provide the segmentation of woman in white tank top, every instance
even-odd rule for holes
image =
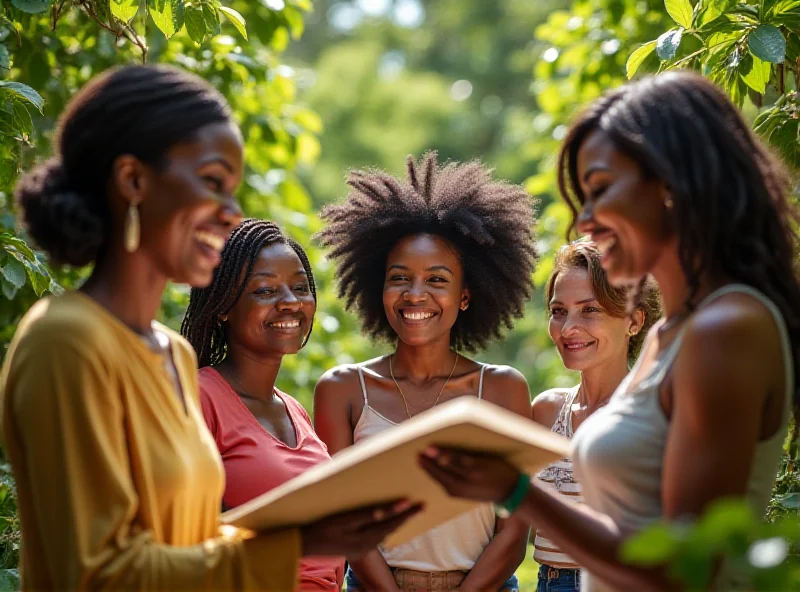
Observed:
[[[487,168],[477,162],[437,167],[435,154],[428,154],[419,165],[409,160],[407,183],[380,172],[352,174],[349,181],[353,189],[346,200],[323,211],[327,225],[320,238],[333,252],[341,292],[359,313],[365,333],[397,344],[392,354],[359,364],[339,366],[323,375],[315,389],[314,427],[332,454],[366,439],[442,402],[462,396],[477,396],[529,418],[530,398],[525,378],[513,368],[476,363],[457,352],[479,350],[520,314],[531,291],[531,275],[535,258],[532,205],[523,188],[492,180]],[[497,520],[491,504],[484,504],[399,546],[381,549],[351,561],[347,576],[348,590],[517,590],[515,571],[524,558],[530,528],[520,520]]]
[[[660,303],[657,289],[652,281],[647,282],[640,305],[631,316],[627,314],[629,289],[611,287],[600,264],[601,254],[593,244],[584,240],[579,240],[563,247],[557,252],[553,269],[545,287],[545,299],[549,314],[549,333],[566,368],[581,373],[580,383],[571,389],[554,388],[537,395],[532,405],[532,419],[555,432],[571,439],[574,431],[594,412],[607,404],[612,394],[627,373],[640,352],[644,336],[660,315]],[[533,558],[539,565],[537,592],[578,592],[580,577],[578,564],[541,530],[536,532]],[[572,503],[582,503],[580,483],[575,479],[571,458],[563,458],[537,474],[537,479]]]
[[[605,407],[593,414],[574,435],[573,463],[588,508],[569,504],[523,476],[503,460],[432,449],[419,462],[455,496],[468,491],[473,499],[498,502],[538,527],[584,568],[583,592],[674,590],[667,566],[642,568],[622,563],[618,552],[628,536],[662,519],[673,521],[696,518],[717,500],[733,496],[746,500],[757,514],[763,516],[776,475],[792,405],[800,402],[797,376],[800,369],[800,279],[796,268],[798,236],[788,197],[789,182],[779,162],[761,145],[725,94],[708,80],[688,72],[667,72],[607,93],[580,116],[565,139],[558,168],[561,192],[573,210],[578,232],[590,235],[603,254],[602,264],[612,285],[634,284],[651,273],[660,287],[666,319],[650,331],[639,360]],[[746,585],[724,561],[711,584],[717,590],[740,590]]]

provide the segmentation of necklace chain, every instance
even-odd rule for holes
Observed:
[[[393,369],[393,362],[394,354],[392,354],[389,359],[390,375],[394,383],[402,398],[408,418],[411,419],[412,417],[410,413],[408,404],[403,392],[394,376]],[[448,377],[439,392],[433,404],[429,409],[431,409],[437,405],[443,392],[453,375],[459,359],[460,354],[456,352],[456,356],[454,364]]]

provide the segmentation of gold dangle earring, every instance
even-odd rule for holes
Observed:
[[[125,250],[129,253],[133,253],[138,249],[140,242],[140,219],[137,205],[130,203],[127,211],[124,226],[124,244]]]

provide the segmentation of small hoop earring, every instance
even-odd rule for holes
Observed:
[[[632,329],[628,331],[628,336],[631,337],[632,337],[638,334],[638,330]]]
[[[674,206],[674,203],[671,197],[664,200],[664,205],[667,210],[672,210]]]
[[[129,253],[133,253],[138,249],[140,242],[140,219],[137,205],[129,204],[126,214],[124,225],[124,248]]]
[[[469,307],[469,303],[463,303],[460,308],[461,308],[462,311],[466,311]]]

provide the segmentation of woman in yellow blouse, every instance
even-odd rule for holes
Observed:
[[[55,157],[42,164],[20,182],[15,193],[31,236],[55,261],[77,267],[94,263],[93,273],[80,290],[38,302],[20,323],[0,375],[3,404],[3,436],[17,481],[22,529],[22,585],[30,590],[104,589],[175,590],[293,590],[297,558],[302,555],[353,555],[369,550],[417,509],[401,503],[329,517],[306,527],[247,536],[217,527],[224,474],[213,439],[206,430],[197,399],[196,359],[193,350],[180,336],[154,321],[167,280],[203,286],[209,283],[229,233],[242,217],[233,195],[242,177],[242,138],[221,95],[199,78],[171,68],[128,67],[110,72],[89,83],[72,101],[59,123]]]

